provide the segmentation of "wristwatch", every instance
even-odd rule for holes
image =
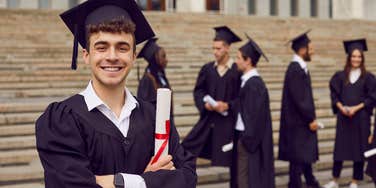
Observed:
[[[114,176],[114,182],[115,188],[124,188],[124,181],[123,177],[120,173],[116,173]]]

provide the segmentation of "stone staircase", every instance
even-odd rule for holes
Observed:
[[[193,101],[192,92],[199,69],[204,63],[212,60],[211,45],[213,34],[212,26],[228,25],[244,38],[243,32],[246,32],[257,41],[270,59],[269,64],[261,60],[258,69],[269,89],[273,122],[274,153],[277,157],[281,92],[284,73],[291,58],[291,51],[285,43],[291,38],[309,28],[314,29],[310,34],[314,45],[316,54],[309,66],[312,78],[318,119],[326,125],[325,129],[319,131],[320,160],[315,166],[315,172],[321,183],[326,183],[331,178],[332,156],[335,132],[335,119],[330,108],[328,81],[335,71],[342,69],[345,59],[342,43],[343,39],[367,37],[370,52],[365,53],[367,69],[376,74],[376,54],[372,52],[376,47],[376,22],[354,20],[350,21],[342,21],[307,19],[282,19],[270,17],[228,16],[213,14],[196,14],[147,12],[146,16],[160,39],[159,44],[167,49],[169,64],[166,72],[174,91],[175,119],[179,133],[183,139],[199,118]],[[90,77],[88,69],[79,58],[79,67],[77,71],[70,71],[72,37],[58,17],[58,11],[0,10],[0,40],[2,44],[0,51],[0,188],[43,188],[43,172],[35,147],[34,122],[50,102],[63,99],[84,89]],[[199,158],[197,171],[199,176],[198,183],[201,188],[228,187],[229,174],[227,168],[211,167],[209,161]],[[277,187],[286,187],[288,180],[288,163],[276,160],[275,162]],[[134,94],[138,85],[135,67],[126,83]],[[351,180],[351,163],[345,163],[341,184],[345,185]],[[373,187],[368,178],[362,184],[362,188]],[[138,60],[141,74],[146,64],[143,60]],[[233,45],[232,54],[240,47],[242,43]]]

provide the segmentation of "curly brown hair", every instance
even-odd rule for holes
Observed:
[[[133,21],[124,17],[119,17],[107,22],[105,22],[98,24],[91,24],[87,25],[86,34],[86,39],[87,43],[86,46],[88,51],[89,51],[90,41],[90,36],[97,33],[102,32],[106,32],[111,33],[118,34],[122,33],[131,34],[134,42],[133,43],[133,51],[135,54],[136,50],[136,43],[135,36],[134,31],[135,33],[136,26],[133,22]]]

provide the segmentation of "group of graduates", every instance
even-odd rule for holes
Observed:
[[[182,142],[182,146],[197,157],[210,159],[213,166],[230,166],[231,178],[230,186],[234,188],[250,188],[255,187],[270,188],[275,187],[274,172],[274,161],[272,131],[272,122],[269,104],[269,95],[266,86],[257,70],[257,65],[262,55],[267,62],[268,59],[254,40],[247,36],[247,43],[238,49],[236,60],[232,59],[229,54],[231,44],[242,40],[231,29],[226,26],[215,27],[215,36],[213,42],[213,52],[215,60],[204,65],[200,70],[193,93],[195,104],[200,113],[200,118],[198,122]],[[329,82],[332,112],[337,116],[336,135],[333,159],[332,181],[321,186],[313,174],[312,164],[319,160],[319,153],[317,131],[324,126],[316,118],[314,101],[312,92],[311,79],[307,64],[314,53],[313,47],[307,31],[290,41],[294,54],[285,74],[282,97],[278,159],[289,162],[289,188],[299,188],[303,186],[300,175],[304,174],[306,186],[314,188],[323,187],[328,188],[337,188],[342,168],[343,161],[353,161],[353,179],[350,184],[349,188],[356,188],[359,180],[363,180],[364,152],[369,149],[376,146],[376,142],[371,133],[371,120],[372,112],[376,104],[376,84],[374,75],[366,70],[363,52],[368,50],[365,39],[360,39],[344,41],[344,47],[347,57],[343,71],[336,72]],[[163,70],[166,64],[157,62],[165,62],[164,48],[150,48],[150,43],[157,47],[154,39],[145,45],[143,49],[161,49],[154,51],[154,57],[161,60],[152,61],[145,57],[149,65],[146,69],[145,74],[138,88],[139,98],[154,101],[157,87],[171,87],[168,85],[164,86],[156,80],[164,80],[168,83]],[[367,172],[374,180],[376,186],[376,157],[372,157],[368,165]],[[151,66],[159,65],[160,73],[150,75]],[[209,96],[216,100],[215,106],[204,99]],[[225,146],[232,144],[232,151],[225,151]],[[152,97],[143,97],[147,93]]]
[[[230,166],[231,177],[230,186],[234,188],[275,188],[275,183],[272,122],[268,90],[256,68],[261,57],[267,58],[257,43],[248,35],[246,43],[237,50],[236,61],[230,57],[231,44],[242,40],[230,28],[223,26],[214,28],[213,52],[215,60],[204,65],[200,70],[193,93],[195,104],[200,113],[200,119],[181,144],[171,113],[171,126],[169,132],[169,155],[161,157],[156,163],[152,163],[154,155],[155,111],[156,93],[158,88],[171,88],[165,72],[168,61],[164,48],[158,45],[152,29],[135,2],[131,0],[89,0],[63,13],[61,17],[74,36],[72,68],[77,69],[76,61],[79,44],[83,49],[83,60],[91,69],[91,79],[86,89],[80,93],[61,101],[50,104],[36,123],[36,140],[37,148],[44,170],[46,188],[57,187],[154,188],[194,188],[197,182],[196,161],[198,157],[210,159],[213,166]],[[366,40],[351,40],[344,43],[347,58],[344,70],[335,73],[330,82],[330,87],[333,112],[337,115],[336,137],[334,151],[333,180],[324,186],[328,188],[338,187],[337,181],[340,176],[343,161],[354,161],[354,175],[350,187],[357,187],[357,181],[363,179],[364,158],[363,154],[366,150],[376,146],[376,142],[370,131],[372,111],[376,103],[375,77],[365,69],[365,60],[363,52],[367,50]],[[310,75],[307,65],[314,51],[307,32],[291,40],[292,48],[295,53],[285,75],[281,108],[278,159],[289,162],[289,188],[302,188],[301,174],[305,176],[305,184],[309,187],[321,187],[313,173],[312,166],[319,158],[317,131],[321,127],[316,118]],[[126,79],[136,58],[144,58],[148,63],[138,88],[137,98],[126,88]],[[369,159],[367,172],[376,183],[376,157]],[[136,44],[147,41],[138,54],[136,54]]]

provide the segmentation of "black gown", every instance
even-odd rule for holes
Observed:
[[[207,111],[204,107],[203,97],[208,94],[216,100],[220,100],[226,102],[230,102],[236,99],[240,86],[240,78],[241,74],[237,69],[235,62],[229,70],[221,77],[214,66],[214,62],[211,62],[204,65],[200,70],[193,93],[196,107],[197,107],[200,113],[200,118],[198,122],[183,141],[182,144],[184,148],[194,154],[195,156],[205,158],[211,160],[212,165],[217,166],[230,166],[231,162],[231,152],[222,152],[222,146],[233,141],[234,128],[237,115],[230,110],[228,116],[224,116],[216,112]]]
[[[239,101],[237,105],[243,121],[245,129],[244,134],[240,140],[248,152],[249,158],[249,165],[248,169],[249,175],[249,188],[275,188],[274,171],[274,164],[273,143],[272,134],[273,136],[271,113],[269,103],[269,96],[268,91],[261,77],[255,76],[246,81],[244,87],[240,89]],[[234,149],[235,157],[237,152],[237,146]],[[235,137],[234,143],[238,143],[236,139]],[[238,144],[234,144],[235,147]]]
[[[318,144],[317,131],[310,131],[309,124],[316,119],[315,109],[310,77],[309,73],[305,73],[304,69],[302,69],[298,62],[291,62],[286,72],[285,77],[282,98],[282,103],[280,121],[279,148],[279,154],[278,158],[281,160],[288,161],[295,163],[312,163],[318,160]]]
[[[175,127],[171,127],[169,147],[169,152],[173,157],[173,161],[177,170],[162,170],[144,173],[144,171],[154,152],[155,108],[151,104],[138,100],[138,105],[132,112],[130,118],[130,125],[127,137],[124,137],[118,128],[104,115],[99,110],[95,109],[88,111],[83,95],[75,95],[64,101],[50,104],[44,113],[36,122],[36,140],[37,148],[44,170],[45,182],[46,188],[57,188],[61,187],[78,188],[86,188],[101,187],[95,183],[95,175],[106,175],[118,173],[124,173],[137,174],[144,178],[147,188],[156,188],[165,187],[169,188],[184,187],[191,188],[195,187],[197,178],[195,170],[195,162],[194,157],[183,149],[179,144],[179,136]]]
[[[334,152],[334,161],[340,161],[349,160],[358,162],[360,161],[364,161],[363,153],[367,150],[368,144],[368,138],[370,134],[370,128],[371,118],[374,101],[372,94],[374,86],[374,77],[371,73],[367,73],[362,77],[361,77],[353,84],[350,83],[346,84],[346,76],[344,71],[341,71],[334,74],[330,81],[330,86],[332,106],[333,112],[337,115],[336,134]],[[337,102],[341,102],[345,106],[353,106],[364,102],[365,106],[352,117],[350,118],[342,114],[338,109],[336,105]]]
[[[368,162],[366,170],[366,174],[370,176],[374,181],[376,187],[376,154],[368,159]],[[370,146],[369,149],[373,149],[376,148],[376,122],[374,125],[374,131],[373,135],[374,137],[373,142]],[[375,119],[376,121],[376,117],[375,115]]]
[[[157,82],[155,77],[147,70],[145,70],[145,72],[141,80],[140,80],[137,92],[137,97],[142,100],[152,102],[150,103],[155,103],[156,101],[157,93],[157,89],[160,88],[167,88],[171,89],[168,79],[164,76],[162,76],[162,77],[166,83],[166,84],[167,85],[163,86]]]

